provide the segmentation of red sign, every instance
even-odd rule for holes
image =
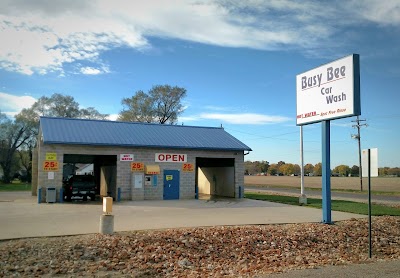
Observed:
[[[47,171],[51,172],[55,171],[59,171],[59,168],[58,161],[46,161],[48,160],[44,161],[43,166],[43,171]]]
[[[155,161],[158,162],[175,162],[182,163],[187,162],[187,154],[182,154],[164,153],[156,153],[155,156]]]
[[[187,172],[193,172],[194,170],[194,165],[190,163],[184,163],[182,166],[182,171]]]
[[[138,162],[132,162],[131,165],[131,171],[133,172],[140,171],[144,171],[144,163]]]

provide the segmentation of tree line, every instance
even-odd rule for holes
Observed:
[[[268,161],[245,161],[245,175],[272,175],[270,176],[281,175],[288,176],[301,174],[301,170],[298,164],[285,163],[284,161],[280,161],[277,163],[270,164]],[[339,165],[331,170],[331,176],[352,176],[359,177],[359,166],[355,165],[351,167],[344,165]],[[309,176],[322,176],[322,163],[312,164],[309,163],[304,165],[304,175]],[[400,168],[398,167],[392,168],[388,167],[384,167],[378,169],[379,176],[395,176],[400,177]]]
[[[10,183],[13,178],[17,175],[21,175],[25,177],[26,181],[31,182],[32,164],[32,152],[37,143],[37,138],[39,130],[39,120],[41,116],[72,118],[89,119],[107,120],[110,114],[103,114],[93,107],[81,108],[78,102],[71,96],[55,93],[49,97],[45,96],[40,97],[30,108],[25,108],[12,119],[8,118],[5,114],[0,111],[0,177],[3,183]],[[118,116],[118,121],[155,123],[164,124],[176,124],[179,115],[183,112],[184,108],[182,101],[186,96],[186,89],[181,87],[166,85],[155,85],[146,93],[140,90],[134,93],[133,97],[123,98],[121,101],[122,108]]]

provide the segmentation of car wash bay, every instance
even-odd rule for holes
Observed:
[[[206,196],[206,195],[222,197],[235,197],[235,160],[232,158],[196,158],[196,164],[197,168],[196,181],[198,188],[198,192],[200,196]]]
[[[110,196],[116,199],[116,181],[117,169],[116,165],[117,155],[94,155],[72,154],[64,154],[63,161],[64,161],[63,168],[63,180],[65,180],[71,175],[75,175],[76,170],[78,165],[93,165],[93,172],[85,175],[93,175],[97,190],[96,195],[105,196]]]

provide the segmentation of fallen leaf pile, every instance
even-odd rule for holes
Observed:
[[[47,238],[19,239],[0,242],[0,277],[23,276],[71,277],[80,276],[88,277],[101,274],[106,277],[252,277],[295,269],[313,268],[324,265],[335,265],[368,262],[368,223],[367,219],[353,219],[329,225],[318,223],[275,225],[225,226],[197,228],[171,229],[153,231],[125,232],[108,235],[94,234],[90,235]],[[400,217],[373,217],[373,260],[400,259]]]

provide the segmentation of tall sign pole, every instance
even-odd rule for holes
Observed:
[[[329,224],[332,223],[331,212],[331,178],[330,171],[331,173],[330,166],[330,120],[326,120],[322,122],[322,201],[323,219],[323,223]]]
[[[301,194],[299,198],[299,204],[304,205],[302,204],[307,204],[307,198],[305,193],[304,176],[304,161],[303,142],[303,126],[300,126],[300,166],[301,174],[300,172],[301,178]]]
[[[332,223],[331,212],[331,190],[330,149],[330,121],[336,119],[361,115],[360,96],[360,75],[359,54],[350,55],[300,74],[296,76],[296,105],[297,111],[296,124],[300,126],[313,123],[322,122],[322,197],[323,223],[329,224]]]

